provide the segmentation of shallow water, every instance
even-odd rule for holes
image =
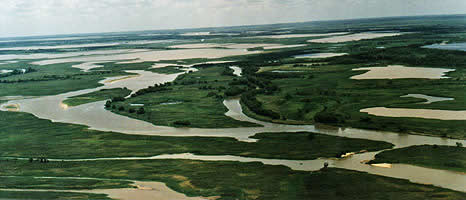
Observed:
[[[55,49],[74,48],[95,47],[112,46],[120,45],[118,44],[120,43],[89,43],[91,44],[86,44],[68,45],[58,45],[40,46],[32,46],[18,47],[0,48],[0,52],[2,50],[30,50],[49,49]]]
[[[436,44],[424,46],[422,47],[427,48],[438,49],[451,50],[466,51],[466,43],[457,43],[445,44],[441,43],[443,44]]]
[[[135,63],[147,61],[173,60],[177,60],[199,58],[204,58],[209,59],[220,58],[229,56],[246,55],[252,54],[261,53],[261,51],[246,51],[242,49],[180,49],[178,50],[165,50],[149,51],[147,50],[135,52],[107,55],[82,56],[66,58],[50,59],[34,62],[33,64],[43,65],[60,63],[77,62],[91,62],[114,61],[125,61],[130,60]]]
[[[13,72],[13,70],[0,70],[0,74],[8,73]]]
[[[427,95],[419,94],[407,94],[409,95],[399,96],[402,97],[410,97],[424,99],[427,101],[425,102],[421,102],[417,104],[430,104],[436,102],[445,101],[454,100],[454,98],[438,97],[431,96]]]
[[[262,125],[262,127],[228,128],[205,129],[197,128],[179,128],[159,126],[143,121],[116,114],[104,109],[105,101],[91,103],[69,108],[63,107],[61,102],[68,97],[84,94],[105,88],[127,87],[134,91],[159,83],[173,81],[178,74],[166,75],[143,71],[129,71],[140,75],[124,79],[118,76],[101,82],[106,85],[102,87],[31,99],[12,100],[2,105],[0,109],[5,110],[5,105],[18,104],[21,112],[31,113],[40,118],[49,119],[53,121],[86,125],[95,130],[120,132],[126,134],[172,136],[199,136],[222,137],[232,137],[241,141],[252,142],[257,141],[248,137],[261,132],[287,132],[308,131],[337,136],[352,138],[357,138],[389,142],[394,144],[396,148],[425,144],[449,145],[454,146],[458,142],[465,141],[443,138],[376,131],[347,128],[321,127],[312,125],[291,125],[277,124],[259,121],[244,115],[238,99],[225,100],[224,104],[228,109],[226,115],[240,121],[247,121]],[[258,161],[268,164],[284,165],[297,170],[316,170],[323,166],[323,162],[329,162],[331,166],[361,171],[366,171],[370,173],[399,178],[403,178],[422,183],[430,183],[443,187],[463,191],[466,179],[464,175],[453,172],[423,168],[407,165],[394,164],[392,168],[383,168],[362,164],[361,161],[372,159],[377,152],[372,152],[355,155],[344,159],[321,159],[305,161],[271,159],[249,158],[234,156],[200,156],[188,154],[165,155],[146,158],[101,158],[105,159],[174,159],[227,160],[232,160],[249,162]]]
[[[372,115],[388,117],[402,117],[421,118],[429,119],[452,120],[466,120],[466,111],[446,110],[424,109],[397,108],[375,107],[371,108],[360,109],[360,112],[364,112]]]
[[[379,175],[397,178],[407,179],[413,182],[425,184],[431,184],[442,187],[460,191],[466,191],[465,184],[466,186],[466,174],[452,171],[440,170],[402,164],[391,164],[390,168],[377,167],[372,165],[364,164],[366,161],[374,159],[374,157],[378,152],[367,152],[369,153],[356,154],[347,158],[335,159],[329,159],[321,158],[313,160],[294,160],[272,159],[267,159],[247,157],[226,155],[216,156],[195,155],[190,153],[176,154],[168,154],[149,157],[131,157],[109,158],[79,159],[48,159],[52,161],[76,161],[74,162],[89,161],[116,160],[150,160],[173,159],[184,159],[210,161],[227,161],[250,162],[260,162],[269,165],[281,165],[286,166],[294,170],[305,171],[313,171],[320,170],[324,165],[324,163],[328,163],[330,167],[334,167],[366,172]]]
[[[337,32],[335,33],[314,34],[289,34],[273,35],[255,36],[253,37],[258,38],[267,38],[276,39],[293,38],[311,37],[318,37],[331,36],[348,34],[350,32]]]
[[[407,67],[399,65],[391,65],[384,67],[373,67],[357,68],[352,70],[355,71],[368,70],[368,72],[358,75],[352,76],[351,79],[358,79],[356,80],[365,79],[397,79],[416,78],[433,79],[437,79],[450,78],[444,75],[448,72],[455,71],[455,69],[435,68],[411,67]]]
[[[143,51],[147,51],[148,50],[140,49],[121,49],[119,50],[107,50],[85,51],[76,52],[62,53],[44,53],[22,54],[8,54],[0,55],[0,60],[4,60],[25,59],[53,59],[57,58],[74,57],[81,56],[102,55],[110,54],[131,53]],[[41,65],[41,64],[40,60],[39,62],[34,62],[31,64],[36,64]]]
[[[207,198],[199,197],[188,197],[181,193],[175,191],[166,186],[166,184],[161,182],[139,181],[132,181],[134,186],[137,188],[123,188],[103,189],[81,190],[61,190],[39,189],[0,189],[0,191],[21,191],[54,192],[69,192],[86,193],[103,194],[107,194],[110,198],[114,199],[127,200],[155,200],[153,199],[162,200],[204,200]],[[33,177],[36,179],[79,179],[102,180],[112,180],[110,179],[87,178],[85,177]]]
[[[353,41],[357,41],[365,39],[373,39],[383,37],[397,36],[402,34],[404,33],[382,33],[372,32],[368,32],[366,33],[359,33],[346,35],[338,36],[323,38],[308,40],[308,42],[319,43],[336,43]]]
[[[213,48],[218,47],[234,49],[244,49],[261,47],[274,46],[280,46],[280,44],[263,44],[255,43],[251,44],[245,43],[196,43],[194,44],[186,44],[169,46],[169,48],[178,48],[189,49],[208,48]]]
[[[99,64],[101,63],[110,62],[112,61],[102,61],[98,62],[87,62],[75,65],[70,66],[76,68],[83,70],[81,71],[87,72],[91,69],[103,67],[104,66]]]
[[[233,73],[234,75],[239,76],[243,76],[241,75],[242,73],[242,69],[240,67],[236,66],[230,66],[230,68],[234,70]]]

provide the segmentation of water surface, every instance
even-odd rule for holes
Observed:
[[[455,69],[435,68],[413,67],[407,67],[399,65],[390,65],[385,67],[368,67],[351,69],[354,71],[368,70],[367,72],[359,75],[352,76],[351,79],[358,79],[356,80],[365,79],[401,79],[414,78],[433,79],[437,79],[450,78],[444,75],[448,72],[455,71]]]
[[[445,43],[440,44],[436,44],[424,46],[424,48],[440,49],[447,50],[451,50],[466,51],[466,42],[464,43],[457,43],[443,44]]]

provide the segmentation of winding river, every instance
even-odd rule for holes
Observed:
[[[105,85],[92,89],[81,90],[57,95],[26,99],[16,99],[0,105],[1,110],[7,110],[7,105],[16,105],[19,111],[30,113],[40,118],[49,119],[55,122],[60,122],[85,125],[92,129],[103,131],[112,131],[128,134],[169,136],[199,136],[222,137],[232,137],[242,141],[253,142],[257,141],[248,137],[261,132],[286,132],[309,131],[330,135],[352,138],[359,138],[389,142],[395,145],[395,149],[415,145],[428,144],[447,145],[454,146],[456,142],[465,142],[461,140],[415,135],[347,128],[325,128],[312,125],[287,125],[264,122],[253,119],[243,114],[241,106],[238,99],[229,99],[224,101],[224,105],[229,109],[226,115],[238,120],[260,124],[263,127],[201,129],[202,128],[177,128],[162,126],[157,126],[147,122],[116,114],[104,109],[105,100],[73,107],[63,106],[62,101],[69,97],[88,93],[102,89],[125,87],[134,91],[159,83],[170,82],[182,73],[168,75],[136,70],[129,72],[139,74],[135,76],[108,78],[100,82]],[[312,171],[320,169],[326,161],[333,167],[362,171],[373,174],[406,179],[419,183],[430,184],[460,191],[466,191],[466,174],[450,171],[426,168],[402,164],[393,164],[390,169],[363,164],[365,161],[373,159],[378,152],[367,152],[340,159],[289,160],[253,158],[227,155],[221,156],[209,156],[195,155],[190,153],[169,155],[161,155],[150,157],[106,158],[88,159],[63,159],[55,158],[56,160],[75,161],[104,160],[139,159],[185,159],[218,161],[219,160],[227,160],[245,162],[253,162],[257,161],[272,165],[284,165],[296,170]]]

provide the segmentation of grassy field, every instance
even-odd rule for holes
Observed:
[[[409,147],[391,150],[381,152],[375,156],[375,160],[373,160],[369,163],[400,163],[416,165],[425,167],[457,171],[462,172],[466,172],[466,148],[462,147],[441,146],[433,145],[420,145],[418,146],[411,146]]]
[[[261,139],[256,143],[240,142],[232,138],[200,137],[170,137],[129,135],[117,133],[91,130],[84,126],[60,123],[53,123],[47,120],[39,119],[30,114],[22,113],[16,113],[0,112],[0,136],[0,150],[0,156],[7,157],[22,157],[73,158],[120,157],[149,156],[190,152],[203,155],[233,155],[268,158],[307,159],[314,159],[320,157],[339,157],[342,153],[364,150],[374,151],[391,148],[393,145],[389,143],[362,139],[354,139],[310,133],[263,133],[255,135],[254,138]]]
[[[0,188],[9,189],[42,189],[65,190],[74,190],[97,189],[125,188],[130,187],[131,181],[110,180],[81,179],[63,178],[38,178],[23,176],[18,176],[16,177],[1,177],[2,180],[0,184]]]
[[[159,87],[141,91],[135,96],[121,102],[113,102],[109,108],[113,112],[130,117],[147,121],[157,125],[180,127],[219,128],[245,127],[260,126],[249,122],[238,121],[224,115],[228,111],[223,104],[223,99],[228,95],[236,95],[235,91],[241,93],[242,88],[234,87],[228,84],[237,79],[231,74],[230,69],[223,65],[216,65],[212,67],[202,67],[196,72],[180,75],[172,84],[168,84]],[[144,113],[135,112],[140,107],[130,106],[130,104],[143,104]],[[130,109],[133,109],[132,113]]]
[[[160,181],[165,182],[170,188],[191,196],[221,196],[221,199],[372,199],[464,199],[466,194],[436,187],[411,183],[405,180],[390,178],[347,170],[331,168],[315,172],[292,171],[288,167],[265,165],[258,163],[246,163],[219,161],[220,162],[185,160],[136,160],[134,161],[105,161],[71,162],[30,163],[26,161],[6,162],[0,162],[0,175],[47,176],[75,176],[120,179],[120,178],[129,179]]]
[[[45,199],[49,200],[76,199],[81,199],[83,200],[96,199],[108,200],[111,199],[106,196],[108,195],[102,194],[79,193],[69,192],[51,192],[49,191],[45,192],[23,191],[1,191],[0,189],[0,198],[5,199]]]
[[[94,92],[80,95],[71,97],[63,101],[63,103],[69,106],[77,106],[83,104],[99,101],[111,99],[117,97],[124,97],[128,96],[131,92],[132,91],[125,88],[115,88],[113,89],[104,89]]]
[[[71,65],[78,63],[64,63],[40,66],[38,65],[27,64],[20,62],[6,65],[2,65],[1,69],[9,69],[24,68],[25,66],[30,67],[35,70],[34,72],[4,77],[0,78],[0,96],[16,96],[20,95],[29,96],[34,96],[53,95],[78,90],[98,87],[103,85],[97,82],[107,77],[122,75],[127,73],[120,71],[96,71],[85,73],[76,68],[72,68]]]
[[[431,119],[379,117],[358,112],[361,109],[371,107],[386,107],[432,109],[457,110],[466,110],[464,90],[466,67],[466,52],[420,48],[421,46],[434,41],[435,34],[417,34],[417,41],[408,33],[407,35],[388,39],[379,39],[368,41],[352,42],[347,45],[357,49],[352,55],[323,59],[289,59],[289,54],[284,52],[275,54],[277,62],[271,63],[260,59],[266,59],[259,56],[251,57],[249,62],[239,63],[248,78],[249,84],[255,82],[250,80],[262,80],[266,86],[254,84],[261,89],[248,92],[254,94],[245,96],[241,103],[250,109],[244,109],[246,114],[257,119],[290,124],[311,124],[317,122],[343,126],[418,134],[422,134],[465,139],[466,135],[466,124],[462,121],[435,120]],[[452,68],[457,71],[448,73],[449,79],[431,80],[427,79],[361,80],[351,80],[351,76],[364,73],[364,71],[352,71],[355,67],[384,66],[390,64],[401,64],[406,66]],[[433,96],[452,97],[455,101],[446,101],[429,104],[415,104],[424,101],[420,99],[399,97],[407,94],[424,94]],[[390,44],[395,43],[394,47],[379,49],[375,47],[386,43]],[[439,35],[440,39],[464,37],[464,36]],[[270,72],[273,70],[289,71],[287,73]],[[247,103],[252,99],[259,103]],[[315,120],[319,114],[322,120]],[[425,37],[426,41],[419,39]]]

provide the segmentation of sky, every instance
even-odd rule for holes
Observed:
[[[9,37],[39,35],[128,31],[208,27],[296,22],[377,17],[452,14],[466,14],[466,0],[0,0],[0,37]]]

